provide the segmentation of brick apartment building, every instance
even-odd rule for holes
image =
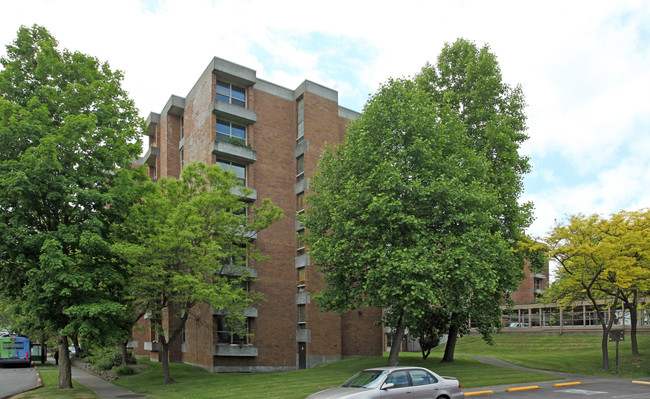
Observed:
[[[246,266],[254,279],[249,289],[263,293],[265,300],[247,311],[250,338],[231,335],[219,312],[207,305],[198,306],[187,321],[182,338],[170,346],[170,361],[198,365],[210,371],[277,371],[307,368],[347,356],[380,356],[382,352],[382,328],[375,325],[381,312],[376,309],[365,309],[340,315],[320,312],[310,298],[310,293],[319,289],[321,282],[299,237],[305,231],[295,216],[303,211],[303,199],[325,143],[335,145],[343,139],[348,121],[359,115],[338,105],[338,92],[306,80],[294,91],[257,78],[256,71],[215,57],[186,97],[171,96],[161,113],[151,113],[146,121],[150,147],[139,163],[147,165],[150,178],[179,177],[182,166],[195,161],[220,165],[235,172],[245,186],[254,190],[253,194],[241,199],[252,204],[258,199],[269,198],[284,211],[286,217],[255,236],[255,245],[268,259],[261,261],[249,260]],[[133,349],[135,354],[158,359],[159,343],[145,319],[134,333]],[[165,326],[171,327],[176,321],[172,317]]]

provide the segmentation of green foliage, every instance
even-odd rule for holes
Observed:
[[[114,371],[117,376],[124,376],[133,375],[136,371],[131,367],[127,365],[123,365],[123,366],[116,367]]]
[[[20,309],[35,320],[34,327],[66,336],[76,333],[94,340],[110,340],[123,333],[111,322],[126,310],[121,290],[126,273],[124,265],[112,254],[109,233],[110,224],[123,220],[127,208],[137,198],[138,182],[145,178],[142,171],[126,169],[140,152],[143,123],[132,101],[121,87],[122,73],[88,55],[58,49],[56,41],[45,28],[36,25],[31,28],[21,27],[13,44],[7,46],[7,56],[1,59],[0,86],[0,286],[5,296],[21,303]]]
[[[413,79],[390,79],[368,101],[361,116],[351,123],[345,141],[336,148],[326,148],[310,186],[304,223],[309,230],[310,255],[323,273],[326,287],[313,298],[323,310],[343,311],[369,305],[389,309],[404,316],[408,326],[418,321],[428,306],[444,307],[452,317],[452,323],[462,327],[470,316],[487,339],[500,321],[502,304],[508,292],[516,290],[522,276],[523,259],[515,254],[516,245],[530,221],[531,205],[517,203],[522,191],[522,177],[529,169],[528,159],[518,154],[519,145],[526,139],[523,95],[519,87],[512,89],[503,83],[496,58],[487,47],[480,49],[464,39],[444,47],[436,66],[428,65]]]
[[[181,179],[162,178],[156,184],[150,182],[142,185],[147,193],[128,211],[128,217],[121,225],[114,225],[114,233],[118,242],[112,247],[130,266],[129,292],[133,295],[137,310],[151,315],[152,328],[157,328],[161,337],[163,365],[166,361],[166,345],[178,337],[193,307],[200,303],[206,303],[227,313],[229,325],[235,328],[235,333],[246,334],[236,328],[242,324],[244,309],[261,297],[245,289],[242,283],[251,280],[247,269],[241,266],[243,259],[262,259],[249,237],[283,217],[282,211],[267,199],[262,200],[260,206],[253,206],[249,215],[242,212],[247,205],[239,195],[231,193],[238,184],[235,174],[216,165],[207,166],[200,163],[192,163],[183,168]],[[162,330],[162,318],[165,311],[170,318],[180,318],[180,325],[166,333]],[[244,194],[249,192],[245,187],[236,187]]]
[[[114,346],[109,346],[90,350],[91,356],[85,357],[85,361],[98,367],[109,367],[102,370],[108,370],[115,366],[120,366],[122,363],[122,352],[121,348]],[[136,364],[137,362],[131,350],[127,350],[127,364]]]

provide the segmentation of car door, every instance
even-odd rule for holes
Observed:
[[[388,375],[383,385],[390,384],[394,384],[393,387],[386,389],[382,389],[380,395],[381,399],[413,399],[413,391],[410,382],[408,371],[404,370],[397,370]]]
[[[414,369],[416,370],[409,370],[414,396],[412,397],[415,399],[428,399],[435,398],[440,393],[441,385],[437,379],[425,370]]]

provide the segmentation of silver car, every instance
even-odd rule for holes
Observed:
[[[384,367],[364,370],[358,373],[339,387],[326,390],[310,395],[306,399],[378,399],[393,398],[416,399],[449,399],[464,398],[459,381],[453,377],[442,377],[427,369],[418,367]]]

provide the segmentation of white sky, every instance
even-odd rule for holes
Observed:
[[[387,78],[413,75],[427,62],[434,63],[444,43],[463,37],[482,45],[487,43],[498,57],[505,82],[522,85],[526,98],[530,138],[521,150],[531,158],[533,172],[526,177],[524,200],[534,201],[536,220],[528,232],[534,236],[541,236],[566,215],[580,212],[608,214],[624,209],[633,211],[650,205],[650,1],[392,1],[376,0],[372,1],[200,0],[20,0],[2,0],[0,19],[0,56],[5,54],[4,46],[13,42],[20,25],[44,25],[64,48],[92,55],[125,72],[124,84],[144,116],[161,110],[171,94],[185,96],[214,55],[257,70],[257,77],[294,89],[306,78],[339,91],[339,104],[360,112],[366,100]]]

